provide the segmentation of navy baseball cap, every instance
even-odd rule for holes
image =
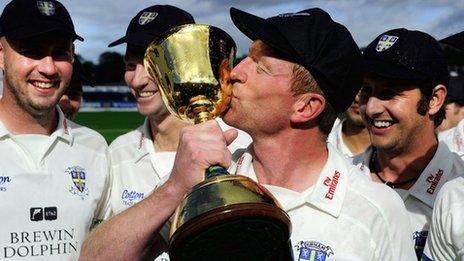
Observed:
[[[179,8],[169,5],[154,5],[140,11],[130,22],[126,31],[126,35],[108,45],[109,48],[123,43],[127,43],[144,47],[148,46],[155,38],[160,36],[168,30],[181,25],[195,23],[194,19],[191,14]]]
[[[364,70],[368,73],[373,73],[380,76],[392,79],[420,81],[429,81],[438,84],[448,85],[449,76],[446,59],[438,43],[433,37],[426,33],[420,31],[408,30],[404,28],[398,28],[383,33],[376,37],[366,48],[363,53],[364,63]]]
[[[82,37],[76,34],[72,20],[66,8],[59,2],[55,0],[13,0],[6,5],[0,17],[0,36],[4,36],[11,39],[18,40],[24,39],[55,31],[63,33],[70,36],[73,40],[77,39],[83,41]]]
[[[264,19],[231,7],[230,14],[233,22],[238,29],[253,41],[258,39],[283,54],[284,58],[306,68],[312,75],[336,112],[343,112],[348,108],[362,84],[362,61],[360,51],[348,30],[342,25],[332,20],[329,14],[318,8],[307,9],[299,12],[282,14]]]
[[[460,50],[464,51],[464,30],[463,32],[457,33],[448,37],[445,38],[439,41],[441,43],[447,44],[452,46]]]

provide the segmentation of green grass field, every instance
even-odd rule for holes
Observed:
[[[117,137],[134,129],[141,125],[144,121],[144,117],[137,112],[133,111],[125,112],[127,111],[119,112],[105,111],[103,112],[79,112],[75,120],[79,124],[86,126],[97,131],[103,135],[108,143],[109,144]]]

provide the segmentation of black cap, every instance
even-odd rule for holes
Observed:
[[[455,71],[451,71],[450,73],[450,77],[449,84],[447,89],[447,93],[446,100],[448,103],[453,102],[457,102],[464,103],[464,75],[460,74],[459,74]]]
[[[108,47],[112,47],[123,43],[127,43],[144,47],[148,46],[155,38],[160,36],[168,30],[181,25],[195,23],[194,19],[191,14],[179,8],[169,5],[155,5],[144,9],[137,14],[131,21],[126,31],[126,35],[119,39],[109,44]]]
[[[76,34],[72,20],[65,7],[59,2],[55,0],[44,0],[40,1],[36,0],[13,0],[6,5],[0,17],[0,36],[4,36],[15,40],[19,40],[35,36],[54,31],[58,31],[71,36],[74,40],[77,39],[83,42],[83,38]]]
[[[366,72],[373,73],[383,77],[402,80],[423,81],[428,81],[437,84],[441,84],[448,85],[449,75],[447,67],[446,59],[438,43],[433,37],[426,33],[419,31],[414,31],[403,28],[390,30],[381,34],[367,46],[363,53],[364,63],[364,68]]]
[[[296,13],[287,13],[264,19],[231,7],[230,14],[236,27],[252,40],[260,40],[280,52],[290,61],[303,66],[311,73],[331,104],[337,112],[343,112],[348,108],[361,86],[362,81],[361,54],[349,31],[342,25],[333,21],[328,13],[318,8],[307,9]]]
[[[464,31],[459,33],[458,33],[445,38],[439,41],[440,43],[444,43],[452,46],[463,51],[464,51]]]

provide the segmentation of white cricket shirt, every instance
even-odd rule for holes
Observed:
[[[457,177],[464,175],[464,163],[457,154],[451,152],[446,145],[440,142],[435,154],[418,179],[415,183],[409,190],[399,189],[394,189],[402,198],[409,214],[411,229],[413,233],[409,238],[414,241],[415,249],[418,257],[421,257],[426,241],[429,230],[433,207],[437,194],[445,182]],[[369,168],[369,162],[374,148],[371,145],[366,152],[354,158],[353,163],[364,172],[367,177],[371,178],[371,172]]]
[[[442,132],[439,132],[437,136],[439,141],[443,142],[444,143],[449,147],[450,151],[457,153],[463,160],[464,158],[464,120],[461,120],[456,127],[446,130]]]
[[[294,256],[294,260],[396,260],[414,260],[415,258],[410,237],[410,228],[407,213],[401,200],[396,193],[380,184],[375,184],[367,179],[334,148],[328,143],[329,156],[326,164],[322,170],[316,184],[305,191],[300,193],[280,187],[263,184],[276,198],[290,217],[293,227],[291,237]],[[252,155],[247,151],[236,151],[236,163],[231,168],[231,173],[241,174],[257,180],[252,164]]]
[[[157,187],[162,185],[168,178],[174,163],[175,156],[175,152],[157,152],[155,150],[151,136],[148,119],[146,118],[144,124],[135,130],[120,136],[111,143],[110,148],[110,153],[112,164],[113,181],[110,202],[110,208],[113,216],[126,209],[140,201],[152,193]],[[239,131],[239,137],[228,147],[233,153],[237,148],[246,147],[252,139],[244,131]],[[166,242],[168,242],[169,236],[169,222],[161,228],[160,233]],[[222,120],[216,119],[223,130],[226,130],[232,127],[225,124]],[[164,253],[155,260],[169,260],[168,254]]]
[[[431,227],[427,242],[424,251],[424,260],[433,260],[437,261],[454,260],[464,260],[464,177],[458,177],[444,184],[437,196],[434,207]]]
[[[83,240],[88,233],[93,221],[102,218],[106,211],[103,207],[107,194],[107,189],[110,181],[109,168],[108,146],[102,136],[96,132],[67,120],[57,106],[59,114],[58,125],[55,131],[49,136],[40,137],[39,146],[32,148],[27,144],[35,144],[25,139],[19,143],[0,121],[0,229],[0,260],[77,260]]]

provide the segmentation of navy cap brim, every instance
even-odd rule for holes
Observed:
[[[123,43],[132,44],[137,46],[146,47],[154,40],[152,35],[142,32],[139,32],[135,33],[124,36],[117,40],[109,44],[108,47],[112,47]]]
[[[284,36],[280,32],[277,27],[267,20],[262,18],[240,10],[232,7],[230,10],[230,15],[233,22],[236,27],[249,38],[254,41],[259,39],[271,47],[279,51],[286,56],[291,59],[295,59],[295,57],[298,57],[293,49]],[[293,62],[299,63],[299,61],[295,61]]]
[[[415,71],[409,69],[405,67],[399,66],[395,64],[391,64],[384,61],[378,60],[368,59],[370,60],[363,59],[363,65],[364,72],[373,74],[390,79],[413,80],[427,80],[427,77]]]
[[[43,23],[36,23],[38,24],[28,26],[27,28],[18,29],[14,31],[6,33],[3,35],[9,38],[15,40],[20,40],[52,32],[60,32],[70,36],[71,38],[76,39],[80,41],[84,41],[84,39],[73,31],[63,28],[63,26],[55,24]]]

